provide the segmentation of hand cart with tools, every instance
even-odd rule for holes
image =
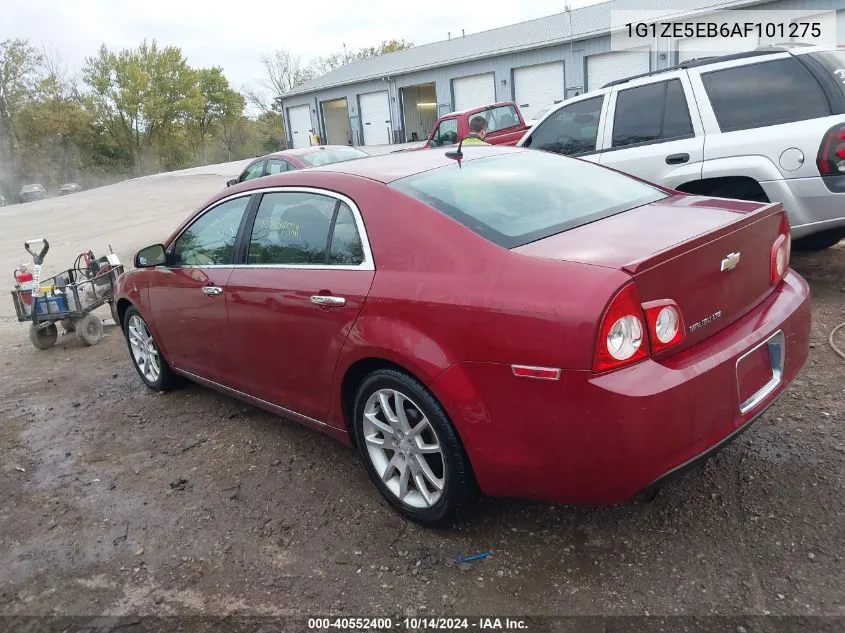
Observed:
[[[11,293],[19,322],[31,322],[29,335],[32,343],[36,348],[44,350],[54,345],[58,337],[57,322],[61,324],[67,333],[75,331],[78,338],[84,345],[94,345],[100,342],[103,332],[103,322],[92,311],[109,302],[113,319],[118,322],[114,296],[117,279],[125,271],[113,251],[104,257],[95,258],[92,252],[83,253],[77,258],[73,268],[44,280],[40,279],[42,265],[49,248],[48,241],[42,238],[25,242],[25,250],[33,257],[33,269],[31,273],[23,265],[15,271],[15,286]],[[37,253],[30,248],[42,245]]]

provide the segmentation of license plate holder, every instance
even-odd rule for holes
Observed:
[[[785,356],[785,342],[783,332],[778,331],[756,346],[739,357],[736,364],[737,389],[738,393],[740,413],[744,414],[756,407],[780,385],[782,381]]]

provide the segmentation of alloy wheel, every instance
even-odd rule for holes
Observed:
[[[363,434],[368,455],[376,471],[387,488],[401,501],[409,506],[422,509],[433,507],[442,496],[446,481],[446,464],[440,442],[432,425],[419,406],[410,398],[397,390],[384,388],[376,391],[368,398],[364,409]]]
[[[155,383],[161,375],[160,357],[153,338],[142,318],[134,313],[129,320],[128,329],[128,337],[131,351],[135,362],[142,375],[151,383]]]

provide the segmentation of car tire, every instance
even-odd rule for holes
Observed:
[[[845,236],[845,230],[841,229],[832,229],[807,236],[794,241],[793,248],[799,251],[820,251],[831,247],[839,243]]]
[[[40,350],[45,350],[51,348],[56,343],[58,336],[58,330],[54,322],[50,324],[50,325],[44,328],[37,328],[34,324],[30,326],[29,334],[30,340],[35,347]]]
[[[92,313],[88,313],[75,323],[75,330],[78,340],[83,344],[89,346],[97,345],[102,340],[103,332],[103,324],[101,319],[96,315]]]
[[[136,308],[133,306],[128,308],[124,316],[123,328],[133,365],[141,378],[150,389],[157,391],[168,391],[179,384],[178,377],[174,374],[159,348],[145,321]]]
[[[371,479],[385,499],[406,518],[426,526],[443,526],[470,512],[479,496],[478,488],[470,465],[459,437],[442,406],[422,383],[406,373],[392,369],[380,369],[368,375],[358,389],[353,408],[353,430],[360,455]],[[386,399],[387,414],[384,409]]]

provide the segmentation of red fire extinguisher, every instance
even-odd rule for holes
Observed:
[[[25,304],[30,305],[31,303],[31,289],[33,278],[33,274],[29,271],[27,269],[25,265],[20,265],[14,272],[15,283],[20,286],[23,291],[30,290],[30,292],[21,292],[21,298]]]

